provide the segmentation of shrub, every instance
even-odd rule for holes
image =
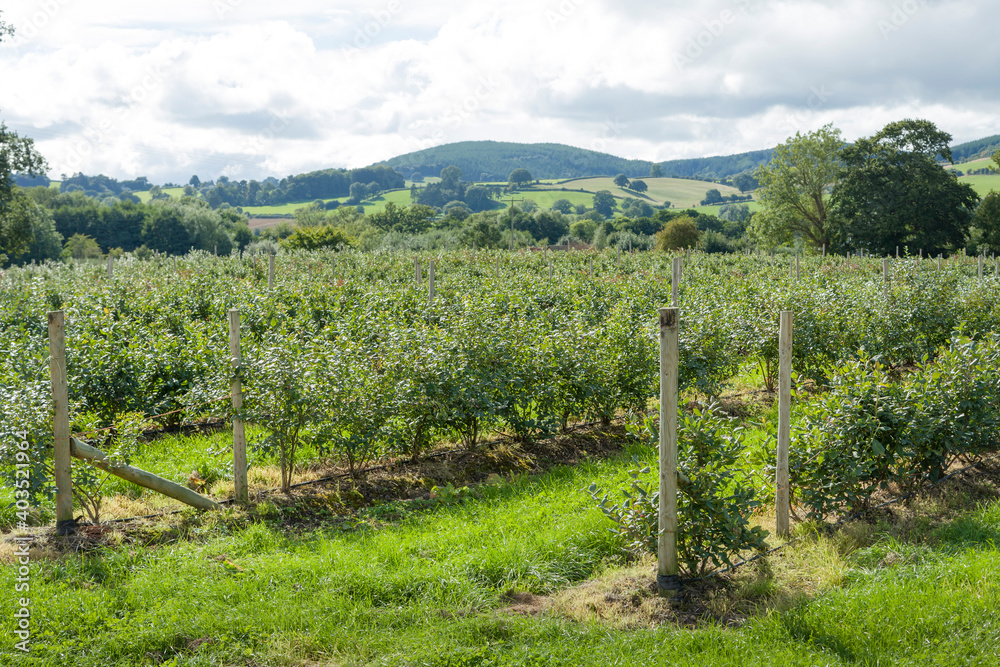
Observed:
[[[767,533],[760,526],[750,527],[748,518],[759,505],[754,487],[738,477],[736,465],[744,449],[742,429],[731,427],[712,405],[703,410],[681,415],[678,430],[678,555],[683,571],[690,575],[703,574],[723,565],[732,565],[731,557],[749,549],[764,550]],[[644,482],[651,469],[645,467],[630,471],[631,486],[619,491],[623,501],[615,501],[593,483],[588,490],[601,509],[616,525],[611,530],[624,538],[629,549],[639,552],[657,553],[659,491],[653,487],[656,478]],[[658,425],[654,416],[646,418],[643,427],[629,429],[632,434],[654,446],[658,443]]]

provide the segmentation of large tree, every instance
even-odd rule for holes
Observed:
[[[532,181],[533,177],[527,169],[521,168],[516,168],[510,174],[508,180],[508,186],[513,189],[521,186]]]
[[[615,198],[609,191],[602,190],[595,193],[593,200],[593,208],[600,214],[605,217],[609,217],[613,214],[613,210],[617,205]]]
[[[964,245],[978,198],[972,186],[960,182],[937,162],[939,156],[951,163],[950,134],[940,130],[930,121],[906,119],[888,124],[874,136],[860,139],[842,152],[843,173],[833,192],[833,201],[846,226],[844,240],[851,247],[862,248],[877,254],[892,254],[897,246],[907,247],[913,252],[921,250],[928,255],[951,251]]]
[[[761,209],[753,218],[752,230],[755,236],[766,244],[773,246],[792,241],[797,236],[816,249],[831,244],[839,228],[827,195],[830,187],[836,182],[840,169],[839,159],[843,144],[840,131],[829,124],[813,132],[805,134],[798,133],[775,148],[771,162],[758,168],[756,175],[759,185],[758,193]]]

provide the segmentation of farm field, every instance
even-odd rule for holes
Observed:
[[[405,206],[411,203],[409,189],[400,189],[382,192],[375,200],[365,200],[361,204],[369,214],[383,210],[388,202],[392,201],[401,206]],[[290,217],[299,209],[310,205],[313,200],[291,203],[275,206],[252,206],[242,207],[243,212],[250,216],[269,215],[285,215]],[[345,196],[338,198],[324,200],[325,202],[338,201],[342,204],[350,198]]]
[[[670,255],[601,253],[281,253],[269,289],[266,257],[122,258],[109,280],[105,265],[81,262],[7,271],[0,279],[0,447],[21,431],[41,461],[51,437],[45,312],[60,307],[67,317],[67,366],[73,431],[145,470],[184,484],[195,471],[218,500],[233,493],[228,309],[241,311],[241,366],[252,492],[272,491],[249,509],[170,515],[80,538],[77,551],[58,555],[51,541],[39,541],[33,553],[34,664],[126,665],[135,664],[611,664],[626,657],[683,664],[746,664],[753,661],[817,664],[954,662],[959,655],[990,663],[1000,629],[976,621],[998,603],[1000,511],[990,476],[924,497],[893,514],[830,531],[818,527],[922,481],[930,483],[969,459],[992,454],[998,437],[1000,277],[991,262],[980,280],[974,259],[893,261],[890,285],[883,284],[881,259],[802,257],[800,278],[790,275],[790,256],[690,255],[680,287],[681,466],[693,485],[681,495],[690,525],[722,525],[707,499],[765,532],[774,529],[769,510],[776,410],[773,399],[778,311],[793,310],[796,333],[792,471],[799,540],[761,562],[712,582],[692,582],[684,603],[663,602],[648,591],[653,569],[648,556],[636,556],[586,490],[592,483],[614,496],[639,466],[656,464],[657,310],[671,300]],[[113,478],[81,479],[82,489],[98,483],[103,521],[175,509],[173,502]],[[299,405],[308,417],[290,482],[337,476],[312,487],[281,493],[280,425]],[[31,522],[52,525],[51,482],[41,466],[33,471],[40,496]],[[140,429],[209,422],[210,433],[135,437]],[[0,524],[8,531],[19,519],[7,484],[0,492]],[[0,586],[14,585],[9,543],[0,542]],[[920,623],[895,623],[902,609],[921,609]],[[426,270],[435,262],[435,297],[430,299]],[[686,568],[705,567],[689,544]],[[726,554],[733,559],[755,553],[745,544]]]
[[[705,198],[706,191],[712,188],[718,189],[723,196],[740,193],[737,188],[703,181],[669,178],[642,178],[648,187],[647,191],[641,194],[616,186],[612,178],[605,177],[601,178],[585,178],[559,182],[560,187],[585,190],[592,193],[605,189],[617,197],[632,197],[646,200],[653,204],[659,205],[669,200],[674,208],[686,208],[696,206]]]
[[[957,169],[965,172],[969,170],[975,170],[995,167],[992,158],[982,158],[980,159],[974,160],[962,163],[957,163],[953,165],[949,164],[944,165],[944,169]]]
[[[1000,191],[1000,174],[985,174],[983,175],[962,176],[957,179],[961,182],[969,183],[976,191],[979,196],[983,197],[991,191]]]
[[[162,192],[173,198],[179,198],[183,196],[184,192],[184,187],[178,187],[176,188],[163,188]],[[151,199],[151,193],[148,191],[141,191],[133,193],[139,198],[139,200],[144,203],[148,203]]]

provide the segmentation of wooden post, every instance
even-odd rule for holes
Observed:
[[[896,249],[896,259],[900,258],[899,257],[899,247],[897,244]]]
[[[922,248],[919,250],[918,259],[922,261]]]
[[[632,240],[630,236],[629,241],[629,252],[631,255],[632,251]]]
[[[621,250],[620,246],[616,246],[617,259],[616,257],[617,268],[620,270],[621,266]]]
[[[107,275],[109,280],[113,280],[114,270],[114,260],[113,256],[109,254],[107,262]]]
[[[792,329],[792,311],[781,311],[779,337],[779,394],[777,458],[776,467],[776,532],[779,537],[785,538],[789,537],[789,477],[788,464],[790,436],[791,386]]]
[[[139,485],[180,501],[199,509],[223,509],[220,504],[211,499],[185,487],[143,470],[127,465],[115,463],[103,452],[73,437],[71,441],[71,453],[73,457],[86,461],[98,468],[135,484]]]
[[[679,349],[678,344],[679,322],[679,308],[659,308],[660,340],[660,412],[659,435],[659,483],[657,561],[657,587],[660,595],[674,597],[680,589],[677,549],[677,430]]]
[[[796,280],[800,280],[800,272],[799,255],[800,254],[796,253],[794,262],[795,276]]]
[[[822,246],[822,259],[825,260],[826,250],[826,246],[825,242]]]
[[[679,307],[679,286],[681,279],[681,265],[682,259],[678,257],[674,257],[672,263],[672,278],[671,282],[672,292],[672,307],[676,308]]]
[[[229,330],[231,361],[234,372],[231,385],[232,397],[232,405],[234,410],[233,425],[233,449],[235,497],[237,502],[244,504],[249,503],[247,476],[247,460],[245,434],[243,420],[238,416],[242,406],[241,383],[238,372],[241,361],[240,346],[240,310],[230,309],[229,314]]]
[[[887,300],[890,295],[890,258],[883,258],[883,266],[884,296]]]
[[[269,253],[268,270],[268,286],[269,290],[273,290],[274,286],[275,276],[275,256],[273,253]]]
[[[414,258],[415,274],[415,282],[419,284],[422,282],[422,276],[420,262],[419,258]]]
[[[942,256],[939,252],[939,255],[937,259],[937,270],[940,271],[942,267]]]
[[[435,294],[435,263],[432,259],[429,264],[429,271],[428,275],[429,279],[428,292],[428,304],[429,306],[433,305]]]
[[[56,535],[71,535],[75,533],[75,523],[73,512],[69,413],[65,353],[64,314],[62,310],[48,312],[49,356],[52,402],[54,415],[53,421],[54,471],[56,487]]]

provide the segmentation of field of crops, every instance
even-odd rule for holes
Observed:
[[[31,496],[42,504],[31,520],[51,523],[51,480],[44,458],[52,446],[46,310],[64,310],[72,430],[123,459],[182,483],[192,467],[225,476],[232,430],[199,439],[174,435],[149,442],[123,435],[209,416],[231,417],[228,310],[241,311],[241,379],[250,439],[259,443],[250,466],[277,465],[276,442],[298,427],[302,456],[356,470],[388,457],[418,460],[437,445],[498,457],[486,440],[544,444],[569,423],[625,421],[622,457],[597,460],[415,501],[440,512],[411,515],[407,501],[365,508],[313,533],[286,532],[287,507],[261,501],[250,518],[182,516],[182,542],[168,547],[105,546],[94,556],[42,561],[34,572],[36,665],[72,652],[81,664],[133,664],[175,656],[177,664],[246,663],[253,655],[345,660],[349,664],[520,664],[518,656],[555,664],[604,664],[623,651],[660,659],[665,638],[684,647],[683,664],[746,662],[749,638],[775,660],[801,650],[801,665],[829,657],[826,643],[809,640],[849,607],[884,630],[867,644],[846,630],[838,641],[871,655],[914,657],[927,637],[950,637],[934,649],[949,657],[996,645],[947,614],[929,616],[919,636],[894,636],[879,609],[960,599],[972,611],[996,598],[966,595],[968,580],[995,592],[995,506],[948,525],[905,529],[934,547],[869,538],[789,547],[790,558],[808,562],[809,576],[848,587],[806,604],[776,603],[773,574],[748,569],[736,595],[776,609],[738,631],[652,631],[560,621],[591,618],[620,591],[650,608],[644,573],[605,571],[609,563],[621,564],[622,536],[586,496],[588,483],[614,494],[641,465],[656,464],[657,310],[671,301],[670,256],[650,253],[345,253],[281,253],[270,289],[266,256],[122,259],[113,272],[92,262],[9,270],[0,279],[0,442],[7,478],[17,442],[32,445]],[[802,258],[798,279],[790,257],[694,255],[686,263],[679,291],[682,402],[706,404],[735,383],[751,393],[775,382],[778,312],[789,308],[795,315],[796,406],[792,460],[793,503],[802,517],[819,520],[865,507],[877,489],[903,490],[939,478],[958,457],[994,451],[1000,434],[999,278],[991,261],[980,278],[973,259],[893,261],[888,286],[883,280],[881,259]],[[711,409],[687,410],[681,415],[681,555],[688,575],[746,552],[747,536],[772,492],[773,423],[766,413],[735,423]],[[555,616],[497,618],[512,593],[546,596]],[[925,589],[902,571],[889,577],[869,564],[903,558],[938,583]],[[141,495],[137,487],[115,482],[96,489],[117,495],[119,508]],[[15,523],[13,485],[4,484],[2,525]],[[588,587],[610,586],[597,603],[575,601]],[[73,481],[88,489],[88,468],[76,463]],[[537,652],[508,634],[510,626],[532,638]],[[611,579],[576,590],[573,584],[602,575]],[[339,483],[316,498],[342,497]],[[262,617],[259,609],[274,602],[282,610]],[[4,567],[0,579],[13,586],[14,569]],[[176,595],[178,587],[200,591],[197,597]],[[433,260],[433,299],[427,278]]]
[[[545,437],[574,421],[607,421],[628,411],[641,412],[657,394],[656,310],[670,302],[669,256],[646,254],[618,257],[614,252],[554,254],[551,259],[542,254],[458,253],[427,255],[348,253],[281,254],[274,289],[268,288],[265,257],[219,258],[197,253],[182,260],[120,261],[111,280],[96,264],[52,265],[5,272],[0,300],[0,424],[6,432],[27,428],[42,453],[49,443],[46,310],[64,309],[67,317],[67,366],[74,431],[87,431],[177,410],[159,421],[168,424],[226,410],[224,402],[204,402],[227,397],[230,380],[227,310],[240,309],[242,316],[243,376],[249,420],[264,424],[272,415],[300,412],[305,435],[354,469],[386,455],[417,455],[444,438],[473,448],[489,433],[505,433],[523,440]],[[788,258],[694,255],[685,269],[681,289],[681,391],[689,396],[716,397],[739,373],[755,372],[764,386],[774,386],[778,311],[792,309],[795,319],[794,369],[802,382],[826,384],[827,372],[864,357],[893,369],[933,359],[958,332],[978,340],[998,328],[1000,294],[992,263],[979,280],[974,261],[958,257],[944,262],[903,260],[894,263],[887,296],[879,260],[803,258],[799,280],[791,275]],[[42,498],[52,486],[40,470],[33,490]],[[435,295],[429,299],[426,269],[435,261]],[[414,280],[414,260],[423,262],[423,282]]]

